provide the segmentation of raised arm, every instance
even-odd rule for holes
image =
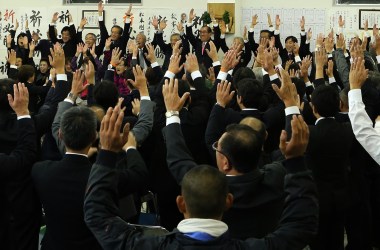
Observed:
[[[59,13],[57,12],[56,11],[53,15],[52,20],[50,25],[49,23],[49,36],[52,43],[53,44],[54,44],[58,41],[57,36],[55,32],[55,25],[58,19],[58,17]]]
[[[192,29],[192,22],[195,16],[194,9],[191,9],[189,15],[189,19],[187,24],[186,25],[186,36],[188,40],[193,47],[196,47],[197,40],[194,35]]]

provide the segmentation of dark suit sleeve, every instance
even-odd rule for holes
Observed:
[[[161,32],[156,32],[154,35],[154,40],[152,40],[156,42],[154,43],[159,46],[164,53],[171,47],[170,44],[166,44],[163,39],[163,33]],[[153,45],[153,42],[152,43]]]
[[[307,170],[302,156],[297,158],[289,159],[284,162],[284,166],[287,171],[284,184],[285,192],[287,196],[285,200],[284,208],[277,228],[273,233],[269,234],[261,239],[250,238],[245,241],[248,245],[248,249],[268,249],[272,250],[277,249],[302,249],[314,239],[318,226],[318,215],[319,211],[318,206],[317,191],[310,171]]]
[[[194,26],[190,25],[192,26],[187,26],[186,24],[186,38],[195,49],[197,41],[193,33],[192,28]]]
[[[118,181],[118,190],[120,198],[138,191],[144,189],[148,184],[149,177],[149,173],[145,163],[140,154],[136,149],[128,149],[123,159],[117,163]]]
[[[228,52],[229,49],[226,43],[226,39],[224,38],[222,39],[221,37],[220,42],[220,46],[222,50],[224,53]]]
[[[244,56],[244,65],[242,66],[246,67],[249,63],[251,60],[252,56],[252,52],[250,48],[250,46],[248,42],[245,43]]]
[[[130,36],[129,29],[130,31],[130,21],[128,24],[127,21],[124,25],[124,30],[122,36],[122,41],[121,45],[124,47],[120,48],[125,52],[127,44],[129,40]]]
[[[11,68],[10,67],[8,64],[8,71],[7,69],[8,78],[10,78],[14,80],[17,80],[18,70],[19,69]]]
[[[256,54],[256,52],[259,46],[259,44],[255,43],[254,36],[254,32],[249,32],[248,30],[248,39],[251,51]]]
[[[55,33],[54,26],[53,26],[49,24],[49,29],[48,33],[49,31],[49,36],[52,43],[53,44],[54,44],[58,41],[57,37]]]
[[[221,32],[219,25],[215,26],[213,26],[214,36],[214,43],[216,47],[217,51],[221,48],[222,45]],[[228,48],[226,44],[225,44],[225,40],[224,38],[224,43],[228,51]]]
[[[12,179],[15,175],[20,175],[20,173],[27,173],[31,169],[27,167],[32,165],[37,158],[37,141],[35,127],[32,119],[28,118],[24,118],[17,121],[18,140],[16,148],[8,155],[0,154],[0,178],[6,180]]]
[[[186,56],[189,52],[190,54],[190,45],[188,40],[185,34],[183,34],[182,36],[181,34],[182,46],[182,56]]]
[[[174,123],[167,126],[163,129],[164,138],[166,142],[167,154],[167,161],[168,167],[171,173],[176,180],[178,184],[180,184],[185,174],[191,169],[197,166],[185,142],[184,138],[182,134],[181,127],[179,123]]]

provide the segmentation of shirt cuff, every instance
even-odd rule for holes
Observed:
[[[77,31],[80,32],[82,32],[84,30],[80,28],[79,27]]]
[[[126,148],[125,151],[126,152],[131,149],[134,150],[136,150],[136,147],[132,146],[130,146]]]
[[[353,89],[349,91],[348,94],[349,103],[356,102],[362,102],[362,96],[361,89]]]
[[[65,98],[64,101],[70,103],[74,105],[74,104],[73,100],[69,99],[70,98]]]
[[[215,67],[221,65],[220,61],[216,61],[212,63],[213,67]]]
[[[10,65],[10,68],[17,69],[17,66],[15,65]]]
[[[24,116],[19,116],[18,115],[17,120],[26,119],[26,118],[30,119],[32,117],[29,115],[22,115]]]
[[[372,36],[371,35],[369,31],[365,32],[364,31],[364,35],[368,38]]]
[[[193,24],[192,23],[188,23],[187,21],[186,26],[188,27],[192,27]]]
[[[337,82],[336,81],[334,77],[329,77],[329,84],[333,83]]]
[[[267,75],[269,73],[263,68],[261,68],[262,72],[262,75]]]
[[[132,57],[132,59],[136,59],[137,61],[137,57]]]
[[[274,33],[274,35],[279,35],[280,34],[280,30],[275,30]]]
[[[158,62],[153,62],[155,63],[151,63],[151,67],[153,68],[159,66]]]
[[[338,29],[338,34],[344,33],[344,28],[342,27],[338,27],[337,31]]]
[[[296,106],[292,106],[285,108],[285,114],[286,116],[296,114],[300,114],[299,108]]]
[[[269,27],[269,31],[272,32],[274,32],[274,27],[272,26],[273,27]]]
[[[310,40],[306,40],[305,44],[310,44]]]
[[[254,32],[254,28],[250,28],[249,31],[249,32],[253,33],[251,32]]]
[[[233,72],[233,69],[232,69],[228,71],[228,74],[232,76]]]
[[[378,55],[376,56],[377,62],[379,65],[380,63],[380,55]]]
[[[191,76],[193,80],[197,78],[202,77],[202,75],[200,71],[198,70],[193,72],[192,71]]]
[[[226,80],[228,75],[228,73],[220,71],[219,72],[217,78],[217,79],[222,80]]]
[[[149,100],[150,101],[151,100],[150,96],[141,96],[140,100]]]
[[[300,32],[301,36],[305,36],[306,34],[306,32],[304,31],[302,31]]]
[[[225,34],[221,34],[220,38],[223,39],[225,39]]]
[[[125,22],[126,23],[131,23],[131,18],[130,17],[126,17]]]
[[[98,16],[98,21],[103,21],[104,19],[103,18],[103,14],[102,16]]]
[[[173,79],[175,76],[175,74],[169,71],[166,71],[165,75],[163,76],[168,78],[170,79]]]
[[[300,57],[301,56],[295,56],[295,62],[297,63],[302,61]]]
[[[305,83],[306,87],[308,87],[312,86],[311,82],[309,81]]]
[[[179,116],[172,116],[168,118],[166,118],[166,126],[167,126],[174,123],[180,123],[180,119]]]
[[[51,23],[48,25],[52,26],[56,26],[56,23]]]
[[[344,56],[347,58],[351,56],[346,52],[345,51]]]
[[[279,78],[277,73],[275,74],[268,77],[270,77],[270,81],[273,81]]]
[[[57,81],[67,81],[67,75],[65,74],[57,74],[56,77]]]
[[[328,58],[333,58],[333,55],[330,53],[327,54]]]

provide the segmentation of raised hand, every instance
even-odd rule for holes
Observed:
[[[121,127],[123,122],[124,114],[124,110],[120,108],[120,103],[114,108],[109,108],[106,113],[102,120],[100,130],[100,141],[101,149],[104,150],[111,151],[116,153],[122,150],[123,146],[128,142],[129,129],[130,127],[128,122],[124,127],[122,133],[120,133]]]
[[[305,29],[305,19],[303,15],[300,20],[300,27],[303,32]]]
[[[376,39],[375,46],[376,55],[380,55],[380,35],[376,35],[378,36],[375,36],[375,41]]]
[[[132,8],[132,3],[130,3],[128,8],[126,12],[125,13],[126,16],[129,17],[133,15],[131,12]]]
[[[189,17],[189,22],[190,24],[195,17],[194,9],[193,8],[190,10]]]
[[[163,31],[167,26],[166,20],[161,20],[160,24],[159,25],[159,30]]]
[[[214,83],[216,79],[214,68],[215,67],[211,67],[208,69],[208,73],[207,77],[211,83]]]
[[[339,49],[343,49],[343,48],[345,44],[345,39],[343,34],[341,34],[343,33],[339,34],[336,44],[336,48]],[[344,53],[346,52],[344,51],[343,51]]]
[[[300,47],[298,43],[294,43],[293,50],[293,52],[295,56],[299,56],[299,51]]]
[[[79,28],[83,30],[84,26],[88,23],[87,18],[82,18],[80,23]]]
[[[112,37],[108,37],[110,38],[106,39],[105,46],[105,48],[107,51],[110,50],[110,47],[112,43]]]
[[[360,89],[366,80],[368,76],[368,70],[366,70],[364,64],[364,59],[361,57],[357,57],[359,58],[355,58],[351,64],[349,77],[350,89]]]
[[[59,74],[64,74],[65,72],[65,55],[63,50],[60,44],[59,43],[55,43],[53,50],[52,48],[50,49],[51,55],[51,57],[49,54],[49,59],[50,65],[56,69],[56,73]]]
[[[119,65],[120,61],[120,56],[122,52],[119,48],[120,47],[115,47],[112,51],[111,62],[110,60],[111,65],[115,66]]]
[[[83,48],[84,44],[82,43],[78,43],[77,46],[77,48],[75,56],[78,57],[82,52],[83,54]]]
[[[293,60],[288,60],[287,62],[286,60],[285,69],[287,71],[288,71],[290,67],[291,64],[293,64]]]
[[[254,28],[258,23],[258,15],[256,14],[252,16],[251,26],[249,27]]]
[[[379,30],[376,24],[374,24],[373,27],[373,36],[376,37],[379,35]]]
[[[141,103],[139,99],[135,98],[132,102],[132,113],[136,116],[138,116],[140,112],[140,109]]]
[[[172,72],[172,73],[176,74],[182,71],[184,65],[179,65],[180,63],[181,55],[177,54],[173,54],[170,60],[169,67],[168,66],[168,71]]]
[[[343,28],[345,24],[345,20],[343,19],[342,15],[340,15],[338,20],[338,24],[340,28]]]
[[[103,1],[99,1],[97,6],[98,8],[98,12],[99,16],[102,16],[104,8],[103,3]]]
[[[332,51],[334,47],[334,37],[329,35],[329,36],[324,39],[324,45],[327,52],[328,53],[332,53]]]
[[[271,27],[273,26],[271,16],[268,12],[267,14],[267,18],[268,26]]]
[[[182,51],[183,47],[181,47],[182,41],[183,40],[178,40],[173,47],[173,52],[171,53],[181,55],[182,53]]]
[[[7,48],[11,48],[12,38],[11,34],[8,34],[6,38],[6,40]]]
[[[293,115],[293,118],[291,122],[292,136],[289,142],[287,142],[287,134],[285,130],[282,130],[279,147],[282,153],[286,159],[289,159],[303,156],[306,150],[308,144],[309,134],[309,129],[307,125],[304,121],[302,116],[300,114],[299,116]]]
[[[304,57],[301,63],[300,68],[300,77],[307,78],[308,78],[308,70],[311,65],[312,61],[311,57],[310,56],[309,54],[308,56]]]
[[[180,33],[184,32],[184,28],[182,22],[178,22],[177,27],[178,32],[180,32]]]
[[[18,29],[19,25],[19,23],[17,19],[16,18],[15,25],[15,31]]]
[[[84,73],[80,70],[77,70],[73,75],[72,86],[71,84],[71,89],[70,93],[71,93],[76,97],[80,95],[88,86],[90,84],[83,85],[85,79],[85,75],[89,74],[91,73]],[[87,72],[87,68],[88,68],[87,66],[86,70]],[[89,76],[90,78],[90,75]]]
[[[127,79],[127,81],[133,85],[140,93],[140,96],[149,96],[149,94],[147,86],[147,80],[145,76],[144,72],[138,64],[136,67],[133,67],[133,72],[135,80],[134,81],[131,79]]]
[[[148,53],[144,53],[145,56],[147,60],[151,63],[157,62],[156,61],[154,46],[151,44],[149,43],[145,45],[146,49],[147,49]]]
[[[234,97],[235,91],[231,91],[230,93],[231,86],[231,82],[229,82],[225,80],[221,81],[223,82],[218,83],[216,95],[216,98],[217,102],[220,106],[225,108],[229,103],[232,99]]]
[[[276,21],[275,19],[276,26],[276,30],[278,30],[281,24],[280,16],[278,15],[276,15]]]
[[[325,70],[326,74],[329,78],[334,77],[333,72],[333,68],[334,64],[333,60],[329,60],[327,65],[328,65],[327,69]]]
[[[14,110],[17,115],[18,116],[22,116],[29,115],[28,105],[29,103],[29,95],[28,90],[24,83],[13,84],[13,90],[14,94],[13,97],[9,94],[7,95],[9,104],[12,109]]]
[[[59,13],[57,12],[56,11],[53,15],[52,19],[52,23],[56,23],[58,19]]]
[[[85,70],[85,76],[87,80],[88,84],[95,84],[95,72],[96,74],[94,65],[89,59],[88,64]]]
[[[297,106],[297,91],[295,85],[293,84],[289,75],[285,70],[281,70],[280,72],[281,76],[281,87],[279,88],[276,84],[272,84],[272,87],[278,96],[284,103],[286,107],[295,106]]]
[[[211,41],[209,42],[210,48],[210,50],[206,49],[206,52],[207,54],[213,61],[214,62],[218,61],[219,59],[217,51],[215,44]]]
[[[190,54],[186,55],[186,61],[185,66],[186,72],[193,73],[191,72],[199,71],[199,65],[196,56],[194,54],[188,53]]]
[[[8,63],[11,65],[15,65],[16,63],[16,51],[12,49],[10,52],[8,49],[8,57],[6,58]]]
[[[236,55],[236,52],[232,51],[234,50],[229,50],[225,55],[222,61],[221,66],[221,71],[223,72],[227,72],[232,69],[233,69],[233,66]]]
[[[307,40],[310,41],[312,37],[312,30],[310,27],[307,33]]]
[[[179,111],[181,110],[190,94],[189,92],[184,93],[181,98],[180,96],[179,98],[178,91],[178,79],[173,80],[173,78],[169,80],[171,81],[165,80],[165,84],[164,84],[162,89],[162,93],[164,97],[165,106],[167,111]]]

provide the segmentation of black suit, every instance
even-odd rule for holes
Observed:
[[[110,48],[111,52],[114,48],[118,47],[122,52],[121,54],[122,56],[125,54],[125,50],[129,39],[130,37],[129,28],[130,30],[130,23],[125,23],[123,32],[119,40],[112,41]],[[105,44],[106,40],[110,37],[109,36],[108,32],[103,19],[103,21],[99,21],[99,25],[101,38],[98,46],[96,46],[96,53],[98,56],[102,54]]]
[[[69,26],[69,32],[71,37],[69,41],[65,43],[64,43],[62,39],[58,39],[55,32],[54,27],[55,26],[49,25],[49,35],[52,44],[59,43],[62,45],[65,55],[66,59],[68,57],[74,57],[77,48],[76,47],[78,42],[77,39],[76,34],[76,30],[74,24],[73,24]]]
[[[87,181],[91,168],[91,164],[87,157],[78,155],[72,155],[66,154],[61,161],[56,162],[52,161],[47,161],[36,163],[32,170],[32,177],[41,201],[43,205],[46,216],[46,232],[42,241],[42,249],[102,249],[84,222],[83,211],[84,194],[86,190]]]

